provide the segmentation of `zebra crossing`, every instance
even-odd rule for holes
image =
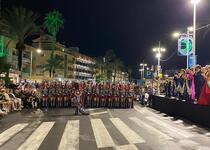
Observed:
[[[109,118],[105,120],[100,118],[88,118],[90,124],[91,130],[96,147],[94,148],[97,149],[110,148],[114,150],[136,150],[140,149],[139,145],[144,144],[149,144],[146,137],[132,127],[132,125],[136,126],[153,137],[164,141],[175,142],[176,139],[177,138],[170,134],[172,132],[176,132],[179,137],[187,139],[192,137],[189,133],[185,131],[171,126],[165,123],[154,117],[150,116],[144,118],[148,120],[146,122],[137,117],[128,117],[127,119],[119,118]],[[85,124],[82,124],[80,119],[76,120],[67,120],[64,124],[61,135],[59,143],[56,148],[58,150],[80,150],[80,146],[81,142],[80,135],[81,135],[80,128],[86,126]],[[46,122],[44,121],[39,123],[35,129],[26,137],[25,141],[21,143],[14,149],[21,150],[37,150],[42,146],[43,142],[48,140],[47,136],[53,131],[57,121],[52,121]],[[3,148],[5,144],[6,144],[14,138],[19,134],[24,134],[24,130],[30,127],[30,123],[19,123],[10,127],[1,133],[0,134],[0,150],[4,150]],[[119,144],[116,139],[113,135],[113,130],[115,130],[114,132],[118,132],[122,136],[119,138],[124,138],[127,142],[123,144]],[[115,128],[111,130],[109,125],[107,127],[107,120]],[[165,128],[165,132],[159,129],[157,125]],[[178,145],[177,148],[182,149]],[[133,125],[128,124],[130,123]],[[152,124],[149,123],[152,122]]]
[[[105,148],[110,148],[110,147],[117,150],[138,150],[138,147],[134,144],[146,143],[146,142],[143,137],[137,133],[127,125],[125,121],[124,121],[119,118],[109,118],[110,122],[115,126],[117,131],[115,132],[119,132],[128,142],[123,145],[117,145],[115,141],[117,141],[110,134],[111,131],[106,127],[105,123],[106,122],[101,119],[92,119],[91,117],[90,121],[92,130],[94,136],[95,142],[97,146],[96,149]],[[80,150],[79,145],[80,127],[83,124],[80,124],[80,120],[68,120],[66,123],[60,142],[57,148],[59,150]],[[52,131],[54,126],[56,123],[55,121],[51,121],[49,122],[41,122],[39,126],[32,132],[23,143],[16,148],[18,150],[38,150],[44,140],[46,140],[47,135]],[[0,150],[3,145],[9,141],[19,133],[24,132],[23,130],[29,126],[29,123],[21,123],[13,126],[6,130],[1,133],[0,134]],[[138,119],[134,117],[129,119],[133,120],[131,119],[135,119],[137,120]]]

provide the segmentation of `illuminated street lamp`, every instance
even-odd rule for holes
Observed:
[[[145,67],[147,67],[147,64],[143,63],[142,63],[139,65],[143,68],[140,70],[142,70],[141,74],[142,72],[141,76],[143,80],[144,79],[144,75]]]
[[[161,47],[160,42],[159,43],[159,47],[153,48],[153,52],[157,53],[156,54],[156,58],[158,59],[158,65],[157,74],[159,78],[160,72],[160,67],[161,69],[160,63],[160,59],[162,55],[162,53],[166,51],[166,49]]]
[[[31,54],[30,58],[31,56],[30,67],[30,78],[32,76],[33,70],[33,51],[31,49]],[[43,51],[39,48],[35,51],[39,54],[43,53],[41,52]]]
[[[36,53],[40,53],[38,54],[42,53],[42,50],[40,48],[36,50],[38,52]]]
[[[179,32],[174,32],[172,36],[175,38],[177,38],[182,34]]]

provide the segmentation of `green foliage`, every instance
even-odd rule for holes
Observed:
[[[1,57],[0,60],[0,74],[3,73],[4,73],[8,72],[11,66],[11,65],[7,63],[6,58],[7,57]]]
[[[6,82],[6,84],[12,83],[11,82],[11,81],[9,77],[9,71],[11,67],[12,66],[8,63],[7,62],[5,55],[4,57],[1,57],[0,60],[0,74],[4,73],[6,76],[1,78],[2,79]]]
[[[100,82],[103,80],[104,80],[104,81],[108,79],[109,80],[111,80],[111,78],[114,72],[114,79],[116,76],[117,71],[122,71],[124,68],[123,62],[119,59],[116,56],[113,50],[111,50],[111,49],[107,51],[104,57],[99,57],[95,59],[96,61],[95,67],[97,70],[101,70],[98,72],[100,72],[96,77],[97,81]]]
[[[7,9],[3,12],[2,12],[0,24],[0,33],[10,38],[17,40],[16,47],[16,48],[18,51],[18,63],[19,69],[21,72],[22,66],[22,51],[25,50],[25,39],[32,35],[37,35],[41,33],[43,33],[42,32],[38,26],[35,23],[39,16],[31,11],[32,10],[27,10],[26,8],[20,7],[14,7],[16,8],[8,9]]]
[[[60,55],[56,55],[52,54],[55,52],[52,52],[50,57],[47,61],[46,64],[43,65],[43,69],[44,67],[45,71],[49,71],[49,76],[52,77],[52,74],[54,78],[55,76],[55,72],[56,74],[55,70],[58,69],[62,69],[64,68],[63,63],[64,60],[63,57],[59,56]]]
[[[96,76],[96,82],[99,83],[107,80],[107,78],[106,74],[100,74]]]
[[[45,27],[48,31],[53,37],[56,37],[57,33],[58,33],[60,28],[63,27],[64,23],[64,20],[62,14],[58,11],[54,10],[46,14],[46,17],[44,19],[44,25]]]

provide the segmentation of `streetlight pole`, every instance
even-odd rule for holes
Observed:
[[[189,69],[189,49],[188,47],[187,54],[187,69]],[[189,30],[187,30],[187,37],[189,43],[190,34]]]
[[[142,80],[143,79],[144,79],[145,66],[146,68],[147,64],[146,64],[144,62],[139,65],[142,66],[141,73]]]
[[[31,50],[30,55],[31,55],[30,58],[30,78],[32,76],[33,72],[33,50]],[[41,52],[43,51],[39,48],[35,51],[39,54],[43,53]]]
[[[161,48],[161,42],[159,41],[158,55],[158,65],[157,74],[159,78],[160,70],[160,60],[161,50],[160,52]]]
[[[161,47],[161,43],[159,40],[159,44],[157,48],[153,48],[153,52],[157,53],[156,54],[157,60],[158,58],[157,72],[157,76],[161,75],[160,74],[160,67],[161,69],[160,62],[162,60],[160,60],[162,52],[165,52],[166,50],[166,49]]]
[[[159,80],[160,76],[160,67],[161,69],[160,64],[161,53],[166,51],[166,49],[161,47],[161,43],[159,40],[159,46],[157,48],[153,48],[153,52],[157,53],[156,54],[156,56],[158,60],[157,73],[158,78],[157,85],[158,83],[157,88],[157,93],[159,96],[160,92],[160,78]]]
[[[195,71],[196,59],[196,7],[197,5],[194,1],[194,5],[193,18],[193,63],[194,69]]]
[[[196,58],[196,14],[197,4],[201,1],[199,0],[191,0],[192,4],[193,2],[193,8],[194,6],[193,11],[193,62],[194,70],[195,72]]]

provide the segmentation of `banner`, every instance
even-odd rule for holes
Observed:
[[[193,55],[190,55],[188,58],[188,64],[189,68],[192,68],[193,66]],[[197,63],[197,54],[195,58],[196,58],[195,60],[195,64],[197,64]]]

